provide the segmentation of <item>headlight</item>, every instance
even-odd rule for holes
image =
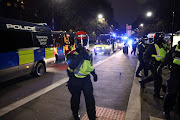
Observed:
[[[101,48],[96,48],[96,50],[99,50]]]

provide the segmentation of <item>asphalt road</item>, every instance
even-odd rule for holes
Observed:
[[[124,55],[121,50],[116,52],[110,55],[111,56],[105,55],[100,55],[94,56],[94,63],[96,71],[98,75],[99,80],[97,83],[93,83],[94,87],[94,93],[96,101],[96,105],[102,107],[115,109],[123,111],[126,111],[130,92],[132,84],[134,73],[136,66],[137,60],[136,56],[128,55]],[[68,120],[72,119],[69,100],[70,99],[70,95],[67,89],[66,84],[61,84],[55,88],[31,100],[26,103],[21,105],[13,110],[9,110],[9,112],[1,116],[0,118],[5,119],[12,120],[22,120],[26,118],[26,120],[38,119],[47,120],[51,119],[58,120],[56,119],[63,120]],[[67,77],[66,71],[67,65],[61,61],[56,64],[51,66],[47,68],[47,72],[44,76],[40,77],[34,77],[27,75],[17,78],[5,83],[0,89],[0,111],[5,107],[10,105],[40,91],[45,89],[49,86],[51,86],[58,82]],[[81,102],[80,113],[82,117],[85,113],[85,103],[82,95]]]
[[[13,79],[2,84],[1,83],[0,90],[0,108],[2,108],[21,99],[38,91],[64,78],[67,77],[66,71],[65,71],[67,68],[66,62],[65,64],[64,60],[61,60],[47,68],[47,72],[44,76],[38,77],[34,77],[30,75],[26,75]],[[95,65],[97,63],[111,56],[105,55],[100,55],[102,54],[94,56],[93,55],[94,60],[93,61]],[[111,55],[113,55],[112,53]]]

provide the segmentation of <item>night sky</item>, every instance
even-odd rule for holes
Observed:
[[[120,27],[122,25],[124,26],[126,24],[130,24],[136,19],[138,15],[143,14],[145,14],[145,11],[140,11],[143,9],[141,9],[144,2],[145,4],[145,0],[110,0],[112,4],[112,8],[114,9],[114,16],[115,20],[119,23]]]

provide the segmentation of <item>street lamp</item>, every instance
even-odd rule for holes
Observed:
[[[142,23],[141,22],[140,27],[143,27],[145,25]]]
[[[146,15],[147,17],[151,17],[152,16],[152,12],[150,11],[146,13]]]
[[[96,20],[96,37],[97,39],[98,27],[98,20],[100,23],[104,22],[102,21],[106,19],[104,19],[102,14],[98,14]]]
[[[102,14],[98,14],[98,19],[102,19],[103,17],[103,15]]]

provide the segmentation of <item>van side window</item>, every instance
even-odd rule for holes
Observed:
[[[0,37],[1,35],[0,45],[3,47],[0,47],[0,53],[7,52],[17,51],[17,49],[24,48],[33,47],[33,44],[31,32],[17,31],[4,30],[0,30]]]

